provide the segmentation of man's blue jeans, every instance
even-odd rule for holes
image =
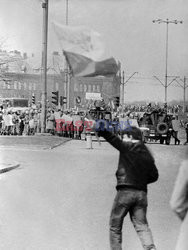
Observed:
[[[147,193],[143,191],[134,189],[121,189],[123,190],[118,190],[114,202],[111,213],[110,220],[110,242],[111,250],[122,250],[122,230],[123,222],[124,218],[127,214],[129,212],[131,220],[145,250],[156,249],[154,245],[151,231],[148,225],[146,216],[147,206]]]

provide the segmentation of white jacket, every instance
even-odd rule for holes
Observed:
[[[170,204],[172,208],[174,211],[182,221],[182,223],[176,247],[175,249],[178,250],[188,250],[188,200],[188,159],[183,161],[180,167],[179,171],[174,188],[171,199]]]

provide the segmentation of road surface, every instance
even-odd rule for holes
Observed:
[[[51,150],[25,146],[0,148],[1,161],[16,161],[20,163],[20,167],[5,174],[0,174],[0,249],[5,250],[109,250],[109,239],[108,230],[109,216],[113,200],[116,192],[115,187],[116,183],[115,174],[118,158],[118,152],[108,144],[102,141],[101,146],[96,142],[93,143],[93,149],[86,149],[86,145],[85,141],[79,141],[71,140],[62,145]],[[172,145],[148,144],[156,159],[156,164],[159,170],[160,176],[159,181],[149,186],[148,199],[149,199],[148,218],[158,250],[173,250],[175,245],[179,229],[180,223],[169,207],[169,201],[179,166],[186,147],[182,145],[178,146]],[[126,216],[123,232],[123,249],[134,250],[141,250],[142,248],[132,225]]]

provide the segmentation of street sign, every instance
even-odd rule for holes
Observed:
[[[89,100],[101,100],[101,93],[92,93],[86,92],[86,99]]]

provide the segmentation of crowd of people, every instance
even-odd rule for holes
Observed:
[[[41,133],[41,119],[42,121],[41,113],[41,109],[32,109],[32,108],[20,111],[20,110],[9,109],[5,109],[1,106],[0,113],[0,134],[3,135],[20,135],[18,136],[25,135],[34,135],[37,133]],[[80,114],[79,112],[71,111],[65,110],[67,111],[48,109],[46,116],[46,132],[55,135],[55,134],[73,138],[74,136],[80,139],[80,132],[82,132],[81,122],[78,124],[77,120],[82,121],[85,115],[84,113]],[[77,130],[79,126],[79,131]]]
[[[147,194],[148,184],[152,183],[157,181],[159,175],[156,167],[154,158],[149,150],[142,141],[142,135],[141,130],[133,126],[131,130],[128,130],[123,134],[122,139],[118,136],[110,131],[102,129],[101,123],[97,134],[103,137],[120,152],[120,156],[116,173],[117,181],[116,190],[117,190],[110,216],[110,245],[112,250],[122,249],[122,230],[124,218],[129,212],[132,222],[144,249],[152,250],[156,250],[151,230],[147,220],[147,205],[148,207]],[[63,136],[77,139],[81,139],[81,135],[87,122],[93,119],[93,123],[96,123],[92,116],[91,112],[87,111],[81,112],[74,110],[56,110],[49,108],[46,115],[46,132],[55,135]],[[34,135],[41,132],[41,110],[31,108],[24,111],[6,109],[2,106],[0,109],[0,135]],[[186,152],[186,156],[181,166],[177,177],[176,184],[174,188],[170,203],[173,210],[182,221],[182,226],[176,248],[178,250],[182,250],[187,249],[187,222],[188,218],[187,211],[187,194],[188,176],[187,165],[188,161]],[[140,111],[134,107],[129,107],[125,110],[119,109],[115,111],[107,110],[112,115],[110,119],[115,121],[119,119],[127,116],[131,119],[139,119],[140,112],[151,112],[154,110],[152,106],[148,106]],[[185,119],[182,124],[186,132],[186,145],[188,142],[188,120]],[[180,141],[177,138],[178,130],[178,126],[175,128],[178,117],[176,112],[175,115],[174,124],[175,140]],[[163,112],[167,112],[159,106],[158,111]]]
[[[0,108],[0,135],[20,135],[18,136],[27,135],[34,135],[41,132],[41,108],[30,108],[23,110],[18,110],[11,108],[7,109],[2,106]],[[46,116],[46,132],[52,134],[50,135],[55,135],[67,137],[74,139],[81,139],[81,135],[85,128],[85,122],[90,118],[89,114],[89,110],[82,111],[74,110],[75,109],[65,110],[48,108]],[[139,121],[142,115],[141,113],[147,112],[145,113],[151,112],[154,110],[158,110],[158,112],[164,111],[164,107],[149,104],[144,106],[134,105],[128,105],[124,108],[120,107],[115,110],[107,109],[106,110],[111,113],[110,121],[120,121],[121,118],[128,116],[129,119],[135,119]],[[184,127],[186,132],[186,143],[188,143],[188,121],[180,121],[180,126]],[[177,118],[177,109],[174,114]]]

